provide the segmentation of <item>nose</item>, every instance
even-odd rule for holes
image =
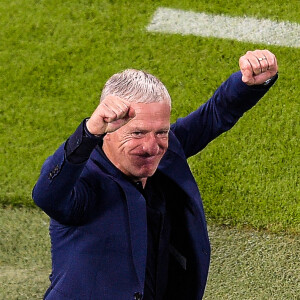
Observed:
[[[153,156],[158,154],[159,152],[159,146],[156,138],[154,134],[151,133],[146,136],[143,143],[143,151],[149,155]]]

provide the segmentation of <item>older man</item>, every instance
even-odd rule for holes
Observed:
[[[51,284],[45,295],[46,300],[52,299],[151,300],[201,299],[205,288],[209,266],[210,248],[202,202],[196,183],[187,164],[187,158],[197,153],[216,137],[233,126],[243,114],[263,96],[277,79],[277,64],[275,56],[267,50],[249,51],[239,59],[241,71],[232,75],[220,86],[211,99],[189,115],[170,125],[171,99],[165,86],[154,76],[144,72],[130,69],[112,76],[104,87],[99,105],[90,118],[83,121],[74,133],[44,164],[38,181],[33,191],[33,200],[51,217],[50,230],[52,246],[52,265]]]

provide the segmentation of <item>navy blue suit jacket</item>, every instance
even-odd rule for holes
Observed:
[[[135,299],[134,295],[143,294],[147,249],[147,225],[145,200],[136,188],[126,180],[122,173],[103,157],[96,147],[87,161],[81,164],[72,164],[65,157],[64,143],[43,165],[40,177],[33,191],[33,200],[51,217],[50,230],[52,249],[52,264],[51,285],[47,293],[46,299],[78,299],[125,300]],[[157,170],[182,192],[179,200],[176,195],[172,195],[176,207],[178,201],[178,222],[172,225],[176,238],[171,243],[174,260],[170,261],[172,272],[169,279],[168,299],[202,299],[208,274],[210,255],[210,247],[201,197],[196,183],[187,163],[187,158],[197,153],[216,137],[233,126],[241,116],[257,102],[268,90],[270,86],[250,87],[241,82],[241,73],[237,72],[221,85],[210,100],[186,117],[177,120],[171,127],[169,139],[169,147]],[[83,127],[81,124],[75,133],[79,145]]]

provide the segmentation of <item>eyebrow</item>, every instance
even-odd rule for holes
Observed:
[[[149,132],[150,130],[144,128],[138,127],[134,127],[130,130],[132,131],[135,132],[133,131],[144,132]],[[155,132],[160,131],[169,131],[170,129],[170,127],[163,127],[161,128],[160,128],[156,130],[155,131]]]

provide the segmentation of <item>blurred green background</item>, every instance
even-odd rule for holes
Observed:
[[[267,1],[251,3],[247,1],[94,1],[83,0],[79,1],[7,0],[0,3],[0,144],[0,203],[4,206],[32,206],[31,190],[38,177],[43,162],[76,128],[82,119],[90,115],[96,107],[101,90],[106,80],[114,73],[129,67],[147,70],[160,78],[166,85],[173,100],[172,122],[192,111],[209,98],[217,87],[233,72],[238,70],[238,58],[248,50],[267,48],[276,54],[279,63],[280,79],[258,105],[245,115],[233,129],[213,142],[203,151],[189,161],[202,195],[207,216],[213,223],[265,229],[274,232],[286,231],[299,234],[299,61],[300,49],[238,42],[231,40],[164,34],[149,33],[145,30],[158,6],[232,15],[261,17],[300,23],[300,1]]]
[[[0,299],[41,299],[49,284],[48,276],[51,272],[50,245],[48,234],[48,217],[35,207],[31,197],[31,191],[38,177],[43,162],[76,128],[83,118],[90,116],[97,104],[103,84],[114,73],[127,68],[144,69],[159,77],[166,85],[173,100],[172,121],[189,113],[205,102],[230,74],[238,70],[238,58],[247,51],[266,48],[275,53],[279,63],[279,80],[266,96],[229,131],[211,143],[199,154],[188,161],[201,191],[208,220],[212,251],[212,261],[205,298],[209,300],[228,299],[267,300],[298,299],[300,266],[299,259],[300,239],[299,168],[299,65],[300,49],[240,42],[222,39],[150,33],[145,30],[158,6],[234,16],[247,16],[300,23],[300,0],[281,1],[273,0],[251,2],[244,0],[151,1],[33,0],[1,0],[0,5],[0,218]]]

